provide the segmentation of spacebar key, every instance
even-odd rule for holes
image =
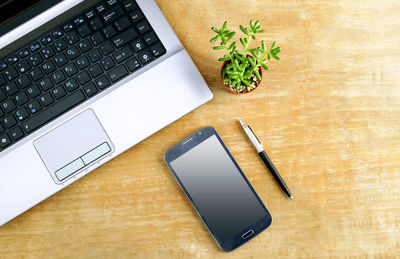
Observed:
[[[85,96],[81,90],[79,90],[69,95],[54,105],[28,120],[21,125],[26,133],[30,133],[43,125],[53,119],[75,106],[85,100]]]

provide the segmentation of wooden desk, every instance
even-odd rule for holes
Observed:
[[[257,258],[302,257],[394,257],[400,255],[400,50],[400,6],[398,0],[380,1],[259,1],[219,0],[210,1],[156,0],[205,78],[214,94],[213,100],[134,147],[109,163],[40,204],[0,229],[0,257],[30,256],[35,258],[82,257],[208,258],[213,257]],[[275,219],[272,226],[246,245],[231,253],[225,253],[220,251],[163,162],[163,153],[182,138],[206,125],[213,125],[219,132]],[[216,60],[221,54],[211,50],[208,40],[213,34],[209,29],[227,20],[236,31],[239,24],[246,24],[250,18],[259,19],[266,30],[265,39],[269,44],[275,39],[282,47],[281,61],[272,63],[260,88],[252,94],[237,96],[229,93],[221,87],[219,76],[220,64]],[[268,153],[295,196],[294,202],[286,198],[255,153],[237,122],[238,117],[249,123],[265,145]]]

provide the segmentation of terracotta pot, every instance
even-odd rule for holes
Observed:
[[[224,82],[224,80],[222,76],[222,71],[228,61],[225,61],[222,65],[220,73],[220,78],[221,76],[222,83],[226,90],[227,90],[232,93],[237,94],[246,94],[252,92],[256,89],[257,89],[260,84],[261,84],[262,78],[262,69],[263,68],[259,67],[259,72],[261,79],[258,83],[257,86],[250,91],[246,92],[238,92],[234,91],[227,86]]]

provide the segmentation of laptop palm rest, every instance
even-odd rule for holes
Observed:
[[[54,181],[59,184],[81,172],[94,163],[115,151],[112,143],[98,119],[93,110],[89,109],[64,123],[48,133],[42,136],[34,142],[34,146]]]

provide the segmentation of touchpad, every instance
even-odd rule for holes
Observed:
[[[72,177],[100,159],[110,154],[114,151],[114,147],[95,114],[90,108],[75,117],[71,119],[45,135],[34,141],[34,145],[41,158],[54,180],[59,184]]]

